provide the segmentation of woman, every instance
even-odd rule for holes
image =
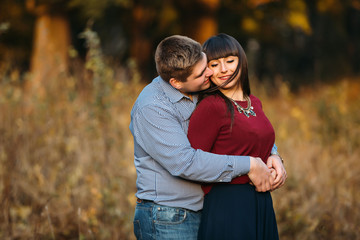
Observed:
[[[251,94],[248,76],[248,69],[246,56],[240,44],[232,37],[225,34],[220,34],[209,39],[204,43],[203,48],[208,58],[208,67],[214,72],[211,78],[212,86],[200,95],[199,103],[190,120],[188,136],[193,147],[202,150],[219,154],[236,155],[243,155],[259,157],[264,161],[269,158],[275,139],[275,134],[272,125],[263,112],[260,100]],[[232,180],[231,184],[213,184],[203,185],[205,196],[201,222],[198,239],[244,239],[249,240],[265,239],[274,240],[278,239],[277,225],[270,192],[257,192],[246,174]]]

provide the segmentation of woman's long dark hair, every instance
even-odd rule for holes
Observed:
[[[229,98],[222,93],[219,89],[234,80],[237,81],[236,85],[241,87],[244,96],[250,96],[251,93],[249,80],[248,75],[248,64],[246,55],[243,49],[238,41],[234,38],[226,34],[222,33],[208,39],[203,45],[203,50],[207,56],[207,61],[209,62],[213,60],[221,58],[225,58],[229,56],[236,56],[240,59],[237,67],[232,77],[225,82],[221,86],[217,86],[211,82],[210,88],[201,92],[200,91],[198,104],[202,99],[208,96],[213,95],[217,95],[224,99],[228,110],[231,116],[231,126],[234,118],[234,109],[233,104]],[[236,76],[238,75],[239,71],[241,71],[239,79],[235,80]]]

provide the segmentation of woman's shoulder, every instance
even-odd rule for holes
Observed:
[[[249,95],[251,101],[253,102],[257,102],[261,103],[261,100],[257,97],[251,94],[250,93],[250,97]]]
[[[260,99],[255,96],[251,94],[250,97],[249,95],[252,105],[260,105],[262,109],[262,103]]]
[[[260,99],[252,94],[249,95],[251,96],[249,96],[252,101],[260,101]]]

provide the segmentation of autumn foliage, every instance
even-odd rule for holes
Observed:
[[[281,240],[360,239],[360,163],[360,113],[359,43],[360,5],[358,0],[345,1],[335,0],[250,0],[246,1],[228,0],[139,1],[127,0],[26,0],[1,0],[0,12],[0,239],[134,239],[132,221],[135,206],[136,176],[133,160],[133,143],[129,128],[131,107],[148,80],[154,77],[153,51],[160,40],[169,35],[180,34],[189,36],[201,41],[217,32],[225,32],[237,38],[245,49],[249,62],[252,92],[261,99],[265,112],[276,130],[276,143],[284,159],[288,177],[285,185],[272,193]],[[103,43],[92,27],[103,30]],[[110,56],[104,55],[104,48]]]
[[[116,76],[109,66],[95,50],[95,54],[88,56],[86,67],[86,73],[67,77],[44,98],[39,98],[35,95],[30,99],[24,97],[22,82],[27,81],[26,76],[20,75],[16,69],[0,68],[0,194],[1,198],[0,239],[134,239],[132,231],[132,219],[135,202],[135,186],[136,174],[133,163],[133,151],[132,138],[128,128],[131,107],[144,84],[139,83],[135,68],[122,69],[122,74]],[[252,82],[253,93],[262,100],[264,109],[275,127],[277,145],[285,160],[285,165],[289,176],[285,186],[273,193],[274,202],[281,239],[359,239],[358,223],[360,219],[359,189],[360,183],[358,159],[360,155],[359,122],[360,86],[359,79],[342,79],[335,84],[321,84],[302,88],[297,93],[291,92],[287,81],[279,81],[274,84],[261,84],[254,78]],[[80,81],[89,81],[86,90],[78,87]],[[33,110],[27,111],[29,103]]]

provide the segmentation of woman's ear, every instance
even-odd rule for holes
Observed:
[[[180,90],[182,87],[182,82],[174,78],[171,78],[169,81],[169,82],[171,85],[172,86],[178,90]]]

